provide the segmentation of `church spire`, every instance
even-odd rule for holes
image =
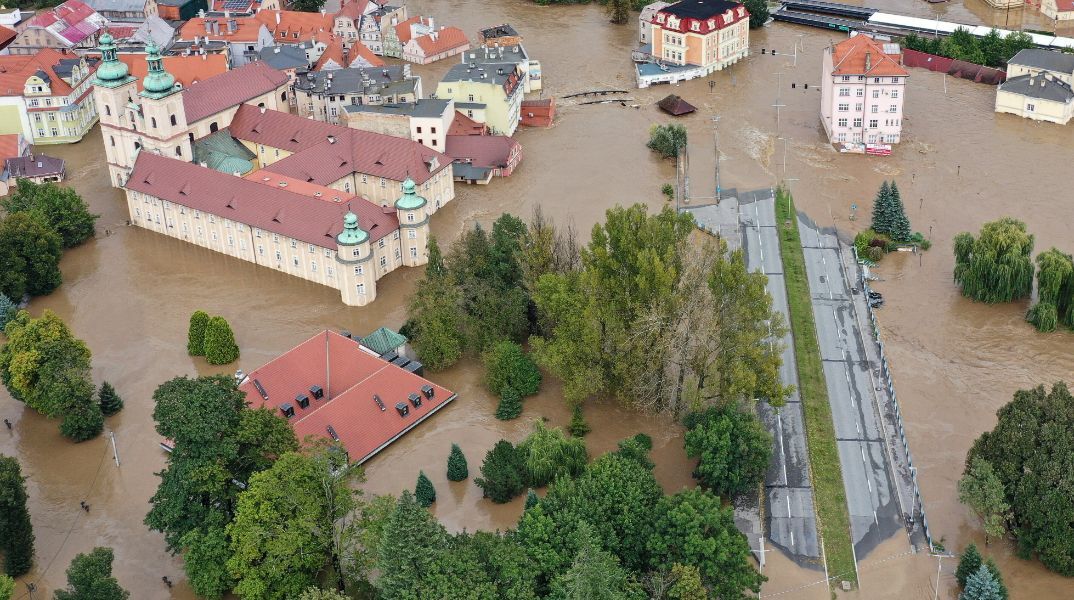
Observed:
[[[151,98],[160,98],[177,91],[174,77],[163,68],[163,60],[156,45],[151,42],[146,47],[148,68],[147,73],[142,83],[143,91],[140,95]]]
[[[126,83],[131,80],[128,66],[117,59],[117,47],[111,34],[105,32],[99,39],[99,49],[102,55],[102,63],[95,73],[94,84],[110,87],[116,87]]]

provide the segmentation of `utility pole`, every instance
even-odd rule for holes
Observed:
[[[777,133],[779,133],[780,125],[780,108],[787,106],[781,102],[781,90],[782,86],[781,83],[782,73],[774,73],[777,77],[777,94],[776,103],[772,106],[776,108],[777,126]]]
[[[937,572],[936,577],[936,581],[934,589],[934,600],[938,600],[939,580],[941,571],[941,567],[943,555],[938,553],[936,556],[938,560]]]
[[[715,161],[715,197],[717,205],[721,200],[720,166],[720,154],[718,146],[718,122],[720,118],[719,116],[713,116],[712,119],[713,124]]]
[[[784,178],[786,177],[787,159],[787,154],[788,138],[784,137],[779,137],[776,139],[784,141],[783,164],[783,172]]]
[[[115,436],[114,431],[110,431],[110,438],[114,456],[114,459],[117,467],[121,466],[120,465],[120,460],[118,456],[118,453],[115,440]]]

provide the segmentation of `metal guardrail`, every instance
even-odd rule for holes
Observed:
[[[865,304],[871,323],[874,340],[879,349],[881,383],[886,384],[894,409],[896,421],[905,456],[909,467],[917,509],[920,514],[924,533],[929,545],[930,551],[936,551],[929,527],[917,478],[917,470],[913,463],[912,457],[906,437],[900,408],[895,390],[894,380],[884,352],[884,344],[881,339],[879,326],[874,311],[868,300],[869,286],[864,274],[856,248],[851,246],[857,269],[859,283],[866,300]]]

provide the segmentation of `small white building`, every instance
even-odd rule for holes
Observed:
[[[901,141],[903,109],[909,73],[902,65],[902,52],[897,44],[882,44],[866,35],[860,34],[824,49],[822,77],[821,120],[830,142],[846,147],[858,147],[865,143],[864,151],[869,152],[869,145],[897,144]]]
[[[652,42],[651,35],[651,22],[656,13],[662,9],[670,5],[670,2],[658,1],[647,5],[640,10],[639,21],[639,42],[642,44],[649,44]]]
[[[1074,82],[1074,55],[1034,48],[1022,50],[1014,57],[1008,61],[1007,80],[997,88],[995,112],[1014,114],[1028,119],[1065,124],[1074,116],[1074,92],[1071,87]]]
[[[446,147],[446,138],[455,114],[455,102],[451,99],[420,99],[410,103],[374,105],[362,104],[344,106],[341,118],[341,124],[351,128],[410,139],[438,152],[444,152]]]

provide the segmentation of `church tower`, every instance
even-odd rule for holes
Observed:
[[[127,107],[132,103],[136,89],[136,79],[129,74],[128,66],[117,59],[117,49],[112,36],[106,32],[99,39],[99,49],[102,55],[102,63],[97,69],[93,83],[94,88],[93,93],[99,115],[109,172],[109,177],[113,186],[120,187],[126,182],[137,149],[138,137],[133,130],[132,114]]]
[[[336,255],[339,286],[343,302],[349,306],[361,306],[372,302],[376,296],[376,279],[372,261],[373,255],[368,233],[359,227],[358,216],[348,211],[344,217],[344,229],[337,237],[337,250]]]
[[[142,82],[142,91],[138,94],[141,98],[142,118],[146,132],[145,147],[165,156],[190,161],[192,157],[192,142],[185,133],[188,129],[180,89],[176,84],[175,78],[163,68],[163,60],[156,45],[151,42],[147,47],[147,55],[148,71]]]
[[[401,251],[404,265],[413,267],[426,264],[428,260],[427,246],[429,235],[429,219],[428,202],[424,197],[417,195],[415,182],[408,176],[402,184],[403,195],[396,201],[395,206],[401,233]]]

